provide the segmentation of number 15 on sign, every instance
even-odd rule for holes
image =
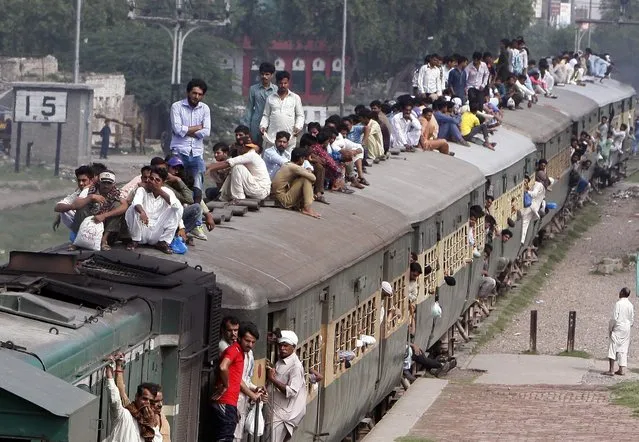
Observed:
[[[17,90],[15,100],[15,122],[65,123],[67,115],[67,92],[33,90]]]

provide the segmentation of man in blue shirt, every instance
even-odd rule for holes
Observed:
[[[210,135],[211,125],[210,109],[206,104],[201,102],[207,90],[207,84],[201,79],[192,79],[187,86],[187,97],[180,101],[173,103],[171,107],[171,125],[172,129],[171,150],[173,154],[179,156],[184,165],[186,174],[194,179],[194,202],[199,203],[202,198],[203,172],[207,169],[203,159],[204,144],[202,139]]]
[[[262,156],[266,165],[269,175],[272,181],[282,165],[292,160],[289,152],[287,152],[288,145],[290,138],[290,134],[284,131],[280,131],[276,135],[275,145],[265,150]]]
[[[100,132],[101,138],[101,142],[100,159],[107,159],[108,152],[110,140],[111,130],[109,126],[109,120],[105,120],[104,126]]]
[[[250,134],[253,141],[262,147],[262,135],[259,126],[264,110],[266,100],[269,96],[277,91],[277,86],[270,82],[275,71],[274,65],[268,62],[264,62],[259,66],[260,83],[252,85],[249,90],[249,100],[247,110],[246,122],[250,128]]]
[[[459,97],[462,101],[462,103],[466,102],[467,75],[466,71],[466,67],[468,64],[468,59],[463,56],[459,56],[457,60],[457,66],[452,69],[449,73],[448,80],[448,85],[453,91],[456,97]]]

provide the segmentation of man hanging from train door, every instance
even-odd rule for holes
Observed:
[[[293,331],[283,330],[278,340],[279,357],[274,368],[267,368],[267,379],[273,388],[273,392],[271,401],[273,412],[272,442],[284,442],[290,440],[294,432],[302,420],[306,412],[306,403],[307,395],[304,368],[295,351],[298,341],[298,337]]]

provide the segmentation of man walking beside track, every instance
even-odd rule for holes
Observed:
[[[616,303],[609,324],[609,348],[608,352],[609,366],[609,370],[603,374],[609,376],[618,375],[622,376],[625,375],[624,369],[627,367],[627,357],[630,341],[630,333],[634,320],[634,308],[629,299],[630,290],[624,286],[619,293],[619,299]],[[618,361],[619,369],[613,373],[615,361]]]

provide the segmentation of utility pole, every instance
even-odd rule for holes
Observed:
[[[183,48],[186,38],[195,30],[207,27],[211,27],[225,26],[230,24],[230,0],[224,0],[225,6],[224,17],[220,20],[210,20],[194,19],[185,17],[183,7],[183,0],[176,0],[175,17],[140,16],[136,14],[136,0],[128,0],[129,8],[128,19],[148,22],[157,24],[168,33],[173,43],[172,60],[171,85],[171,101],[174,102],[178,100],[181,94],[181,82],[182,60]]]
[[[82,0],[76,0],[76,15],[75,50],[74,68],[73,83],[79,83],[80,63],[80,45],[81,23],[81,12]]]
[[[343,7],[343,18],[342,41],[341,64],[341,78],[340,111],[340,115],[344,115],[345,97],[345,83],[346,67],[345,63],[346,55],[346,49],[347,27],[347,4],[348,0],[344,0]]]

